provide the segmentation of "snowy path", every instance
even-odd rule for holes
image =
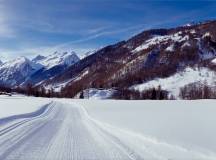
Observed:
[[[11,122],[6,122],[12,124],[5,124],[3,128],[1,128],[0,133],[0,160],[6,159],[15,160],[23,159],[21,160],[32,159],[30,160],[37,159],[57,160],[64,159],[62,160],[77,159],[81,160],[84,159],[131,159],[129,155],[119,146],[114,143],[110,138],[101,131],[100,131],[88,121],[84,115],[83,110],[75,106],[69,105],[64,105],[58,102],[56,102],[49,105],[45,111],[41,115],[34,117],[15,120]]]
[[[0,159],[3,160],[66,160],[118,160],[137,159],[137,160],[146,159],[214,159],[216,156],[208,156],[176,146],[161,142],[119,129],[94,119],[89,116],[83,107],[75,104],[67,104],[59,102],[52,102],[33,113],[14,116],[0,120]]]

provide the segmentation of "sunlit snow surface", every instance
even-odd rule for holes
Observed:
[[[206,83],[208,85],[214,86],[216,82],[216,76],[215,72],[210,70],[207,68],[192,68],[188,67],[182,71],[179,72],[166,78],[157,78],[153,80],[151,80],[141,84],[134,85],[130,88],[136,90],[143,91],[147,89],[154,88],[152,87],[156,88],[160,85],[162,89],[169,91],[170,93],[176,97],[178,97],[179,96],[180,88],[185,86],[189,84],[198,82],[202,84]]]
[[[183,159],[212,159],[216,159],[216,142],[214,141],[216,133],[216,128],[214,124],[216,119],[215,114],[216,109],[214,100],[191,101],[129,101],[103,100],[81,100],[30,98],[18,96],[10,97],[4,96],[0,96],[0,102],[1,122],[7,119],[6,123],[0,123],[0,159],[20,160],[33,159],[37,160],[40,159],[49,160],[62,159],[66,160],[71,159],[80,159],[84,160],[89,159],[99,160],[140,159],[174,159],[178,160]]]
[[[189,39],[188,35],[184,36],[182,36],[182,32],[179,32],[174,34],[161,36],[157,35],[156,35],[152,38],[151,38],[143,43],[143,44],[134,49],[133,52],[136,53],[149,48],[150,47],[161,43],[168,42],[170,40],[174,42],[181,42],[185,41]]]

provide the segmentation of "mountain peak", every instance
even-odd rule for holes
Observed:
[[[44,59],[47,57],[41,55],[37,55],[36,57],[32,59],[32,62],[36,62]]]
[[[1,66],[1,68],[8,68],[13,67],[20,66],[27,63],[30,63],[30,60],[25,57],[21,56],[19,57],[18,57],[12,60],[8,61]]]
[[[36,65],[28,59],[25,57],[18,57],[18,58],[6,62],[0,66],[0,84],[8,85],[9,86],[13,86],[18,85],[26,79],[26,78],[37,70],[37,65]]]
[[[65,65],[69,66],[79,61],[80,60],[76,53],[72,51],[73,52],[57,52],[57,51],[52,54],[47,56],[48,57],[38,57],[37,55],[37,61],[34,61],[37,63],[42,65],[47,69],[51,68],[58,65]]]

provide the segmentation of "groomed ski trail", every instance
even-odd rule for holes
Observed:
[[[7,120],[9,124],[4,124],[5,127],[1,127],[0,134],[0,160],[25,160],[29,159],[34,160],[92,160],[102,159],[106,160],[111,159],[121,160],[130,159],[134,159],[119,146],[112,141],[111,139],[96,128],[90,128],[93,127],[87,119],[83,113],[82,109],[76,106],[65,104],[58,102],[53,102],[47,106],[43,113],[39,115],[33,116],[20,116],[15,120],[11,118],[11,122]]]
[[[100,122],[89,116],[84,107],[80,106],[75,103],[68,104],[56,101],[42,107],[42,108],[35,112],[27,114],[13,116],[6,118],[0,120],[0,160],[131,160],[154,159],[185,159],[185,157],[189,159],[215,159],[214,155],[209,157],[199,152],[195,152],[187,149],[162,142],[159,142],[153,139],[127,131],[119,129],[111,125]]]

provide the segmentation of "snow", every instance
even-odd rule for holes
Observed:
[[[47,69],[49,69],[55,66],[60,65],[65,65],[69,66],[79,61],[80,60],[78,56],[77,56],[75,52],[62,52],[64,53],[55,52],[55,53],[43,58],[39,57],[38,59],[38,56],[34,59],[35,63],[40,64],[46,68]]]
[[[19,57],[15,59],[7,62],[0,66],[0,70],[3,69],[9,68],[20,69],[22,70],[25,66],[27,64],[31,64],[31,61],[28,59],[24,57]]]
[[[41,55],[37,55],[36,57],[32,59],[32,62],[37,63],[37,62],[42,60],[46,58],[46,57]]]
[[[202,60],[206,60],[210,59],[215,58],[216,51],[213,49],[210,50],[203,46],[201,42],[201,39],[199,38],[197,38],[197,45],[199,49],[199,55]]]
[[[187,27],[189,27],[193,25],[194,24],[188,23],[182,26]]]
[[[214,58],[211,62],[214,64],[216,64],[216,58]]]
[[[74,82],[80,80],[84,77],[89,73],[89,72],[88,68],[87,70],[85,70],[73,80]]]
[[[54,92],[60,92],[62,88],[63,88],[71,82],[73,81],[74,82],[79,80],[89,73],[88,69],[87,71],[86,69],[85,71],[76,77],[63,82],[57,83],[46,85],[44,85],[44,86],[46,90],[51,90],[52,88]],[[36,85],[39,85],[43,83],[44,82],[41,82]]]
[[[120,101],[110,100],[102,101],[93,100],[89,101],[78,101],[78,103],[84,106],[90,116],[105,124],[117,127],[110,132],[114,133],[119,128],[125,131],[118,136],[124,137],[130,131],[128,137],[128,141],[131,141],[131,145],[134,146],[136,142],[138,146],[137,151],[142,149],[141,153],[145,153],[145,149],[156,155],[160,155],[162,159],[197,159],[188,156],[188,152],[205,152],[214,155],[213,157],[215,158],[216,145],[214,139],[216,132],[216,128],[214,124],[215,118],[215,100],[185,101]],[[173,154],[171,150],[167,150],[168,146],[175,150],[174,157],[168,157]],[[185,153],[177,150],[177,148],[185,149]],[[142,144],[144,138],[145,143],[150,142],[146,145]],[[198,159],[206,159],[204,158],[197,158]]]
[[[12,97],[4,95],[0,95],[0,119],[2,118],[11,116],[16,115],[28,113],[38,110],[41,106],[46,104],[46,103],[50,101],[42,98],[33,98],[17,95],[18,96],[14,95]]]
[[[115,92],[115,90],[113,89],[103,89],[89,88],[91,89],[87,89],[83,91],[84,97],[86,99],[107,99],[111,97]],[[75,97],[78,98],[80,97],[80,93]]]
[[[134,53],[136,53],[143,50],[147,49],[152,46],[162,43],[165,43],[171,40],[171,41],[176,42],[181,42],[185,41],[189,39],[189,36],[187,35],[186,34],[183,38],[182,33],[183,32],[178,32],[176,33],[171,35],[159,36],[153,36],[155,37],[148,39],[150,40],[145,41],[145,43],[139,46],[132,51]]]
[[[19,57],[15,59],[10,61],[6,62],[0,66],[0,80],[5,84],[15,85],[19,79],[28,77],[42,66],[38,66],[40,65],[35,64],[28,59],[24,57]]]
[[[202,38],[209,37],[210,37],[210,33],[208,32],[206,32],[202,37]]]
[[[0,113],[4,113],[2,117],[18,114],[9,118],[5,118],[0,120],[8,120],[5,125],[0,125],[0,159],[14,159],[18,160],[35,159],[42,159],[46,160],[55,159],[75,159],[79,160],[92,159],[120,160],[133,159],[152,159],[156,160],[171,159],[175,160],[186,159],[197,159],[214,160],[216,157],[216,143],[214,139],[216,132],[216,128],[214,124],[216,119],[215,114],[215,100],[185,101],[135,101],[97,100],[82,100],[60,99],[53,98],[49,99],[38,98],[18,96],[10,97],[0,96]],[[30,109],[34,113],[23,116],[18,115],[31,112]],[[40,109],[39,105],[44,106]],[[11,111],[6,108],[10,107]]]
[[[192,34],[195,34],[196,33],[195,29],[194,29],[190,30],[191,35]]]
[[[188,42],[185,42],[181,47],[181,48],[190,47],[192,45]]]
[[[100,50],[101,49],[105,47],[98,47],[100,48],[93,49],[88,51],[82,55],[80,55],[80,59],[83,59],[89,56],[94,54]]]
[[[194,68],[187,67],[186,69],[171,76],[167,78],[159,78],[152,80],[149,81],[142,84],[138,84],[131,87],[129,88],[137,90],[142,91],[155,87],[156,88],[160,85],[162,89],[169,91],[170,93],[176,97],[180,96],[179,95],[180,88],[185,86],[186,85],[197,82],[203,83],[207,83],[207,85],[215,85],[215,82],[216,76],[215,72],[210,70],[206,68],[199,68],[201,69],[196,68],[192,69]]]
[[[174,44],[172,44],[165,49],[165,50],[171,52],[175,51],[174,50]]]
[[[47,91],[53,89],[54,92],[60,92],[62,88],[63,88],[72,81],[71,79],[60,83],[58,83],[53,84],[45,85],[44,86]]]

